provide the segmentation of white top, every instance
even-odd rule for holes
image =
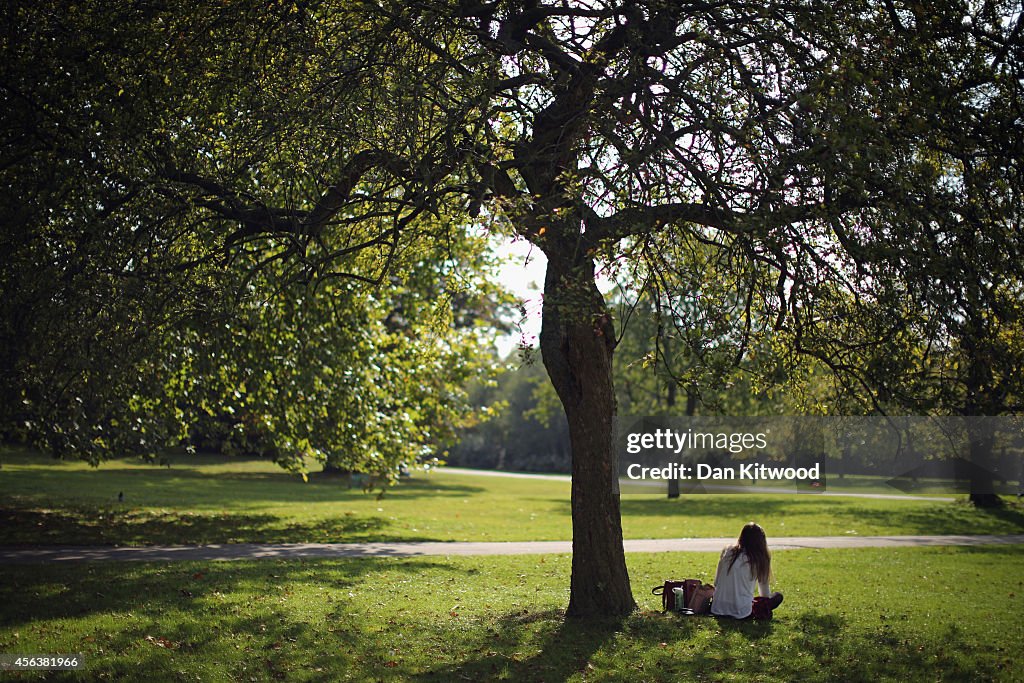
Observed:
[[[741,552],[730,570],[731,548],[727,548],[722,551],[716,573],[714,598],[711,607],[712,614],[737,618],[745,618],[751,615],[755,582],[761,596],[767,597],[770,595],[768,582],[756,581],[746,552]]]

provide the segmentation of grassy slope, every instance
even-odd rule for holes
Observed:
[[[1022,680],[1024,669],[1018,656],[1024,639],[1024,547],[789,551],[776,553],[777,585],[787,596],[773,623],[752,623],[662,615],[647,588],[670,576],[711,576],[714,554],[629,555],[630,570],[641,611],[623,622],[584,625],[562,620],[570,562],[567,556],[242,562],[162,565],[7,566],[0,588],[0,652],[84,653],[88,671],[66,678],[86,680],[410,680],[414,681],[505,680],[527,681],[822,680]]]
[[[348,487],[342,480],[313,477],[308,484],[267,462],[233,460],[209,456],[178,459],[170,469],[124,460],[111,461],[95,470],[81,463],[59,462],[22,453],[5,453],[0,474],[0,543],[111,543],[132,545],[231,542],[321,542],[423,540],[565,540],[571,536],[567,482],[420,472],[379,498]],[[945,533],[1012,533],[1024,530],[1024,513],[1019,506],[998,513],[980,512],[962,504],[846,498],[822,498],[811,495],[738,494],[687,496],[672,502],[660,496],[623,496],[623,528],[628,538],[733,536],[745,521],[760,520],[771,536]],[[117,503],[118,492],[125,492],[125,503]]]

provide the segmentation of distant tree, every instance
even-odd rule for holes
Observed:
[[[489,386],[476,385],[470,392],[470,402],[474,405],[487,405],[491,417],[460,433],[458,445],[451,450],[450,464],[503,470],[545,472],[568,472],[571,464],[567,428],[562,412],[548,409],[546,392],[550,390],[543,368],[535,362],[520,364],[517,360],[509,359],[504,362],[510,367]]]

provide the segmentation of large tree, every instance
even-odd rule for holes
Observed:
[[[572,451],[573,563],[569,615],[625,614],[635,608],[623,552],[612,435],[616,405],[611,369],[617,335],[611,311],[595,283],[598,269],[630,262],[639,278],[657,277],[679,244],[698,244],[741,272],[748,319],[783,325],[798,306],[806,273],[848,286],[846,216],[886,203],[878,186],[865,182],[889,162],[863,153],[886,134],[885,112],[855,120],[866,129],[851,137],[819,122],[867,92],[889,93],[895,102],[904,83],[924,77],[908,56],[925,49],[942,52],[962,37],[986,43],[1010,60],[1014,31],[1010,3],[942,3],[934,18],[918,5],[895,2],[668,2],[661,0],[594,0],[587,2],[433,0],[348,3],[325,0],[165,8],[129,3],[82,3],[19,12],[20,40],[56,27],[75,36],[82,55],[62,54],[61,36],[45,35],[61,66],[6,94],[27,101],[25,127],[31,131],[33,107],[80,131],[77,164],[89,170],[93,189],[111,201],[72,202],[90,226],[108,210],[117,213],[112,241],[127,251],[142,241],[160,246],[160,260],[206,270],[218,259],[259,249],[308,278],[343,277],[385,286],[397,256],[427,244],[446,244],[467,222],[443,218],[471,216],[494,231],[527,239],[547,255],[541,349],[545,367],[567,415]],[[60,86],[84,68],[91,86],[73,111],[45,101],[68,102]],[[867,81],[848,65],[868,53],[878,68]],[[909,108],[941,117],[935,102],[910,101]],[[938,38],[922,29],[935,20],[949,29]],[[914,142],[896,139],[897,153]]]

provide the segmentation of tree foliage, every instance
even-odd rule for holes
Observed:
[[[830,175],[854,180],[875,199],[871,205],[831,223],[849,257],[845,288],[828,279],[804,281],[818,303],[794,322],[798,345],[814,353],[856,385],[857,393],[881,406],[929,414],[994,415],[1021,411],[1020,346],[1014,342],[1020,325],[1022,270],[1021,210],[1024,149],[1016,130],[1023,121],[1019,8],[985,3],[934,7],[910,6],[862,37],[865,49],[844,62],[836,104],[811,120],[853,153],[834,157]],[[894,73],[903,75],[894,83],[885,83]],[[904,44],[906,34],[914,34],[914,43]],[[809,324],[817,316],[829,324]]]
[[[249,242],[216,213],[244,202],[226,191],[231,182],[246,185],[245,202],[260,197],[286,204],[308,179],[302,170],[312,154],[330,156],[329,150],[286,139],[287,122],[273,118],[269,104],[301,103],[316,27],[292,5],[162,6],[132,3],[54,3],[11,8],[2,93],[5,101],[4,205],[7,209],[2,279],[3,427],[7,435],[36,442],[58,455],[98,461],[115,454],[136,453],[155,458],[170,446],[201,441],[262,453],[293,469],[304,470],[311,460],[392,477],[398,462],[443,455],[455,428],[473,419],[461,386],[486,368],[478,360],[504,300],[500,291],[479,279],[491,268],[483,234],[453,230],[436,216],[417,243],[367,245],[357,230],[346,234],[362,276],[341,278],[312,253],[346,245],[301,245],[284,232]],[[179,162],[195,180],[199,171],[212,174],[198,195],[180,192]]]

